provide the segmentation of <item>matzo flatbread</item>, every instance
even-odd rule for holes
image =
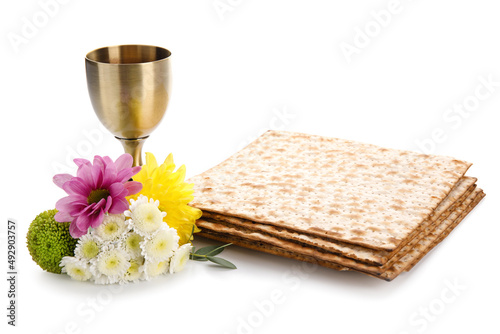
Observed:
[[[227,235],[231,235],[254,242],[263,242],[301,255],[313,257],[317,259],[326,261],[355,270],[363,271],[375,275],[379,275],[383,273],[397,262],[409,252],[424,236],[432,231],[436,224],[441,224],[452,213],[452,209],[445,211],[425,232],[419,235],[397,252],[382,266],[377,266],[370,263],[365,263],[343,256],[320,249],[299,243],[275,234],[273,235],[229,224],[221,224],[217,221],[209,219],[201,219],[197,221],[197,225],[203,230],[209,230],[212,234],[219,233]],[[472,188],[460,202],[455,204],[461,205],[461,201],[465,200],[472,191]],[[455,208],[454,204],[451,208]]]
[[[432,249],[445,239],[454,229],[474,208],[486,195],[481,189],[478,189],[476,196],[470,205],[460,214],[459,219],[456,219],[452,224],[444,225],[438,230],[433,231],[432,236],[438,234],[440,235],[436,238],[429,239],[432,237],[428,236],[423,240],[419,244],[417,248],[421,253],[414,257],[414,261],[410,265],[405,268],[405,271],[409,271]]]
[[[382,278],[389,281],[392,280],[407,268],[411,269],[415,264],[419,261],[443,239],[449,234],[482,199],[485,195],[481,189],[477,188],[470,196],[453,214],[431,233],[423,239],[422,239],[418,245],[411,250],[408,254],[403,257],[389,269],[380,276]]]
[[[219,233],[215,233],[207,230],[200,232],[200,235],[224,242],[230,242],[236,245],[277,255],[290,258],[317,264],[326,267],[341,271],[349,271],[350,269],[327,261],[319,260],[313,257],[295,253],[291,251],[262,242],[254,242],[246,239],[231,235],[226,235]],[[471,196],[471,200],[467,207],[464,202],[461,207],[457,209],[458,215],[450,227],[453,229],[475,206],[485,196],[479,188]],[[390,281],[397,277],[403,270],[414,263],[410,262],[410,259],[401,259],[397,268],[392,268],[387,274],[379,275],[373,275],[365,272],[361,272],[371,276]],[[415,250],[416,253],[410,257],[412,261],[418,261],[438,243],[429,243],[427,248],[423,251]],[[449,228],[441,235],[437,234],[436,240],[444,238],[447,230],[449,234],[450,228]],[[445,221],[447,223],[451,222],[451,218]]]
[[[312,247],[313,248],[350,258],[368,264],[381,266],[385,264],[399,251],[400,247],[391,252],[374,250],[325,238],[321,238],[313,235],[302,234],[295,231],[269,225],[257,223],[235,217],[230,217],[205,211],[203,211],[203,218],[226,226],[238,227],[252,231],[258,232]],[[460,204],[465,199],[475,186],[476,178],[463,177],[446,198],[438,207],[422,228],[427,228],[436,224],[439,219],[444,219],[448,216],[455,206]],[[409,238],[408,242],[414,242],[421,229],[417,229]]]
[[[379,275],[383,273],[401,258],[407,254],[412,248],[423,236],[423,235],[408,244],[404,247],[393,257],[386,263],[382,266],[376,266],[369,264],[360,262],[347,257],[342,256],[295,242],[291,240],[253,230],[250,230],[240,226],[221,224],[217,221],[202,218],[197,221],[197,225],[204,231],[209,230],[212,234],[219,233],[225,235],[229,235],[255,242],[261,242],[281,248],[290,251],[294,253],[312,257],[318,260],[321,260],[347,267],[352,270],[361,271],[375,275]],[[445,212],[439,222],[441,222],[447,218],[451,212]]]
[[[280,131],[268,131],[251,144],[219,165],[189,180],[195,183],[195,198],[191,205],[203,210],[285,228],[305,234],[315,235],[379,250],[393,251],[422,225],[472,164],[448,157],[421,154],[413,152],[382,148],[374,145],[339,139]]]

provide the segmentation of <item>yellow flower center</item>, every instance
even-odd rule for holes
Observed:
[[[127,238],[127,245],[130,250],[136,250],[140,247],[139,245],[142,240],[141,236],[140,236],[137,234],[132,234],[131,236]]]
[[[105,225],[104,232],[107,234],[113,234],[117,232],[118,230],[118,225],[115,223],[109,223]]]
[[[185,253],[187,254],[183,255],[179,261],[179,265],[182,269],[187,261],[189,254],[190,253]]]
[[[128,270],[129,275],[130,274],[134,274],[138,273],[140,265],[138,262],[134,261],[130,261],[130,266]]]
[[[107,199],[108,196],[110,196],[110,193],[108,189],[96,189],[91,191],[87,199],[87,202],[88,204],[97,203],[101,200],[103,199]]]
[[[106,267],[109,269],[113,269],[117,267],[119,263],[119,261],[115,258],[111,258],[106,261]]]
[[[163,217],[160,210],[152,203],[145,203],[135,207],[132,218],[134,221],[138,229],[145,232],[150,232],[154,231],[160,227],[163,222]]]
[[[166,265],[166,261],[161,261],[163,262],[159,262],[157,266],[158,273],[162,272],[164,269]]]
[[[99,248],[96,243],[97,242],[92,241],[88,241],[83,245],[82,250],[83,256],[88,259],[94,258],[99,252]]]
[[[163,240],[160,241],[156,243],[156,247],[157,251],[161,252],[165,250],[167,246],[167,243]]]

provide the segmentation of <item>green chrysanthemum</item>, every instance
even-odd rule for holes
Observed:
[[[60,223],[54,220],[54,215],[58,212],[55,209],[46,211],[40,214],[34,219],[29,228],[27,235],[27,247],[34,261],[43,269],[50,272],[61,274],[61,269],[59,265],[62,258],[66,256],[74,256],[74,252],[78,239],[72,238],[69,232],[69,227],[70,223]]]

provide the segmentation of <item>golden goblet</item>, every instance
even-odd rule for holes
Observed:
[[[144,45],[119,45],[100,48],[88,53],[85,59],[88,90],[93,107],[99,119],[103,124],[122,144],[126,153],[131,154],[134,160],[134,166],[142,165],[142,147],[145,141],[160,122],[167,108],[171,92],[171,73],[170,58],[171,52],[161,47]]]

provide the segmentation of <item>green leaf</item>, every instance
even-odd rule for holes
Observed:
[[[198,249],[198,252],[197,250],[196,254],[201,255],[209,255],[214,256],[219,254],[225,249],[223,248],[229,245],[225,245],[221,246],[219,245],[215,245],[213,246],[208,246]]]
[[[207,256],[207,259],[212,262],[227,268],[232,269],[237,269],[237,267],[232,263],[222,258],[218,257],[211,256]]]
[[[207,257],[203,256],[204,257],[198,256],[195,254],[191,254],[190,257],[191,260],[200,261],[206,261],[208,260]]]

